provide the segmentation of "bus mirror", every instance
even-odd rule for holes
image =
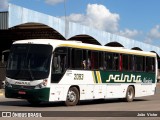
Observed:
[[[1,61],[3,65],[4,63],[4,55],[2,55],[2,60]]]
[[[1,63],[4,64],[5,63],[5,59],[7,59],[9,54],[10,50],[6,50],[2,51],[2,56]]]

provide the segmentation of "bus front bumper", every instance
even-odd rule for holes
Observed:
[[[24,99],[38,101],[49,101],[50,88],[33,89],[14,89],[10,87],[5,87],[5,97],[8,98],[13,98]]]

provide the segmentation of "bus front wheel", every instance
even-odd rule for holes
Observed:
[[[76,87],[72,87],[70,88],[69,88],[66,99],[65,104],[67,106],[74,106],[78,104],[80,96],[79,95],[79,91]]]
[[[133,86],[129,86],[127,90],[126,95],[125,101],[128,102],[132,102],[135,96],[135,92]]]

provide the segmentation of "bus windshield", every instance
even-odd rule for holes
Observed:
[[[38,80],[47,78],[49,74],[49,71],[52,52],[53,47],[49,45],[35,44],[16,44],[12,46],[8,60],[6,71],[6,76],[13,79],[22,80]]]

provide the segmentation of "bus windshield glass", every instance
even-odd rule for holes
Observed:
[[[13,79],[22,80],[38,80],[47,78],[49,74],[50,64],[52,52],[53,47],[49,45],[35,44],[16,44],[12,46],[8,60],[6,72],[6,76]]]

